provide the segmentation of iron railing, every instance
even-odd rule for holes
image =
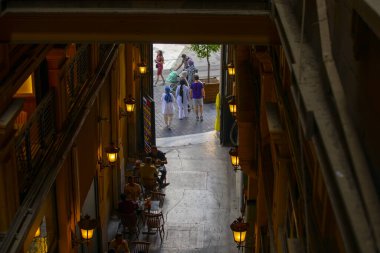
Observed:
[[[20,191],[20,200],[22,201],[28,191],[31,184],[33,182],[38,171],[39,163],[46,154],[49,146],[54,140],[56,131],[55,124],[55,104],[54,93],[50,92],[43,100],[25,125],[20,131],[15,143],[16,157],[16,161],[17,165]]]
[[[16,159],[18,171],[18,176],[20,195],[20,201],[24,199],[37,175],[41,164],[55,138],[56,131],[55,122],[55,99],[54,92],[50,92],[38,106],[36,110],[25,125],[20,131],[16,140],[15,148],[16,152]],[[84,45],[79,48],[77,54],[63,69],[63,84],[65,87],[67,103],[67,111],[71,112],[66,120],[66,123],[71,120],[71,116],[77,114],[76,111],[79,111],[81,104],[81,96],[88,85],[86,86],[92,76],[90,56],[90,45]],[[99,54],[100,66],[105,62],[114,44],[105,44],[100,47]]]
[[[67,123],[60,133],[55,136],[54,142],[47,145],[45,158],[39,160],[40,164],[38,171],[38,180],[34,180],[31,185],[28,193],[18,209],[11,224],[0,245],[0,252],[15,253],[21,251],[29,231],[41,205],[49,192],[53,186],[60,169],[63,165],[65,160],[69,153],[73,144],[79,133],[81,128],[96,100],[97,95],[109,73],[112,65],[117,57],[117,45],[110,45],[106,61],[100,63],[98,69],[91,77],[81,95],[82,101],[75,104],[75,110],[70,112],[69,117],[64,121]],[[54,145],[54,149],[48,148]]]
[[[72,60],[63,71],[63,81],[66,89],[67,101],[67,110],[70,111],[73,105],[78,98],[82,88],[84,87],[86,83],[89,79],[91,75],[91,68],[90,63],[91,65],[90,56],[91,51],[90,49],[90,45],[84,45],[79,48],[77,53]]]

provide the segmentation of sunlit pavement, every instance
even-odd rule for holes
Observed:
[[[155,110],[156,118],[155,122],[156,126],[156,138],[169,137],[192,134],[209,132],[214,130],[215,119],[216,119],[215,103],[204,104],[203,121],[196,121],[196,116],[194,110],[191,111],[188,118],[181,120],[178,117],[178,109],[176,104],[176,111],[173,120],[171,130],[166,128],[161,110],[161,97],[164,91],[164,87],[160,79],[160,81],[154,89]],[[158,49],[162,50],[165,60],[163,75],[166,78],[169,74],[171,68],[175,68],[180,65],[182,52],[186,54],[194,60],[195,64],[199,71],[198,74],[201,77],[207,77],[207,63],[206,59],[200,59],[189,49],[189,45],[179,44],[181,45],[163,44],[154,44],[153,48],[154,50],[153,55],[155,56]],[[210,76],[220,78],[220,53],[215,53],[210,58],[210,65],[211,72]],[[156,79],[156,69],[154,69],[154,83]],[[180,70],[177,71],[179,74]]]

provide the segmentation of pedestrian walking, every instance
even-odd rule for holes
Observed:
[[[186,82],[185,80],[181,80],[179,85],[176,90],[176,99],[178,107],[179,119],[181,120],[188,117],[188,105],[190,98],[189,89],[190,88],[186,86]]]
[[[187,78],[188,84],[191,84],[194,80],[194,75],[197,71],[197,69],[195,67],[194,62],[190,57],[185,54],[182,54],[182,60],[180,65],[175,69],[177,71],[183,64],[184,68],[183,70],[187,72]]]
[[[173,94],[170,92],[171,90],[169,86],[165,86],[165,91],[162,95],[161,99],[162,105],[162,112],[164,116],[164,120],[167,128],[169,129],[167,130],[171,130],[171,124],[174,113],[175,108],[174,107],[174,103],[175,99]]]
[[[175,70],[177,71],[182,65],[184,66],[184,70],[186,70],[189,66],[189,61],[192,61],[190,57],[189,57],[185,54],[183,54],[181,55],[182,59],[181,63]]]
[[[158,50],[157,53],[155,61],[157,70],[157,75],[155,85],[156,86],[158,82],[160,77],[162,78],[163,84],[161,85],[165,85],[165,80],[162,73],[163,73],[163,71],[164,59],[162,50]]]
[[[190,84],[194,82],[195,81],[194,78],[195,73],[196,75],[197,70],[194,65],[194,62],[191,60],[189,60],[188,63],[189,63],[189,67],[187,69],[187,80],[189,84],[190,82]]]
[[[193,101],[193,104],[196,115],[196,120],[199,121],[203,121],[203,99],[205,98],[205,94],[204,85],[203,83],[199,81],[199,77],[198,75],[194,75],[194,82],[191,84],[190,89],[190,99],[194,100]]]
[[[188,82],[187,77],[187,71],[183,70],[185,71],[182,71],[179,75],[180,81],[183,80],[185,80],[187,86],[188,86],[189,88],[191,83]]]

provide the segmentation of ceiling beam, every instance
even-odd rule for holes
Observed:
[[[274,23],[269,13],[253,15],[199,14],[186,14],[182,13],[164,14],[140,14],[99,12],[95,13],[87,12],[83,13],[7,13],[0,17],[0,43],[28,43],[32,42],[49,43],[58,43],[90,41],[111,42],[134,42],[169,43],[239,43],[262,44],[276,44],[280,43]]]

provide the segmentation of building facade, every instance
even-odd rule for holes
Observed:
[[[237,141],[241,168],[245,176],[243,195],[243,213],[250,224],[246,252],[378,252],[380,248],[379,173],[378,129],[379,103],[376,98],[376,75],[380,70],[377,60],[380,56],[380,5],[363,0],[354,2],[320,0],[306,1],[245,2],[211,5],[205,2],[177,1],[158,2],[149,0],[142,8],[139,1],[109,2],[101,10],[92,2],[83,1],[82,7],[71,1],[65,9],[56,2],[30,5],[23,1],[4,1],[0,18],[0,147],[0,218],[1,252],[34,252],[33,247],[46,252],[77,252],[80,235],[78,224],[86,213],[97,222],[93,244],[94,252],[104,252],[107,246],[107,226],[117,202],[127,164],[154,143],[154,114],[149,99],[153,94],[152,69],[152,46],[154,42],[179,43],[219,43],[223,45],[221,84],[222,109],[221,118],[221,144],[231,145],[228,138],[234,119],[238,129]],[[126,115],[124,100],[130,96],[136,98],[136,111]],[[111,164],[107,159],[107,151],[114,145],[120,148],[117,161]],[[233,120],[228,111],[228,99],[235,96],[238,110]],[[232,62],[237,70],[235,76],[228,76],[226,66]],[[142,75],[137,71],[142,62],[148,65],[148,74]],[[192,25],[182,29],[182,20],[192,20]],[[35,237],[39,229],[42,236]]]

